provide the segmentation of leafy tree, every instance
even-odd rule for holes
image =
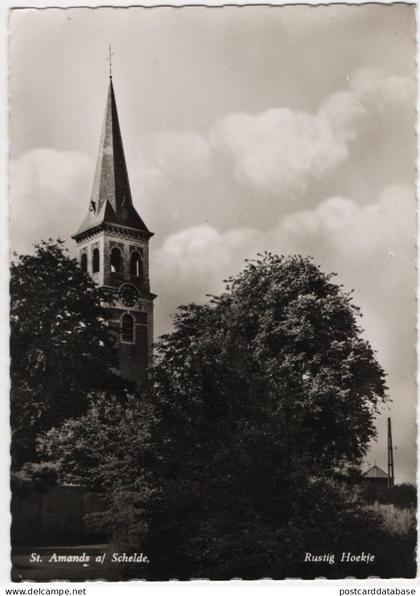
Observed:
[[[351,295],[333,282],[333,275],[326,275],[310,260],[297,256],[287,258],[267,254],[251,263],[235,278],[228,280],[226,291],[209,305],[184,307],[176,314],[174,332],[163,337],[158,347],[158,358],[155,366],[153,392],[158,425],[155,431],[156,473],[162,490],[159,498],[155,498],[151,527],[156,555],[163,563],[162,572],[173,564],[186,573],[192,559],[201,573],[210,573],[208,550],[196,547],[212,544],[220,563],[225,549],[233,547],[238,528],[287,527],[295,512],[297,496],[306,492],[312,478],[331,478],[342,466],[358,463],[366,452],[369,441],[375,436],[374,415],[385,395],[384,374],[358,324],[359,309],[352,303]],[[246,573],[248,561],[244,554],[238,574]],[[228,528],[232,534],[227,547],[226,536]]]
[[[333,282],[333,275],[325,275],[310,259],[265,254],[256,261],[249,262],[240,275],[227,281],[226,291],[206,305],[181,306],[174,319],[174,331],[160,339],[148,393],[141,396],[146,407],[141,433],[147,433],[147,442],[134,440],[136,424],[118,416],[118,435],[107,442],[111,460],[94,464],[110,502],[114,534],[121,543],[150,553],[153,564],[147,571],[152,578],[189,577],[231,578],[280,577],[297,573],[295,563],[309,545],[324,544],[333,548],[356,543],[357,532],[363,527],[380,530],[372,515],[341,495],[333,483],[340,470],[358,465],[375,433],[373,418],[386,394],[384,374],[358,324],[359,311],[349,294]],[[58,430],[60,439],[47,435],[43,446],[60,444],[62,457],[71,447],[66,428]],[[109,437],[110,425],[100,426],[105,413],[95,420]],[[114,445],[120,455],[113,457]],[[78,469],[80,477],[88,472]],[[318,575],[319,569],[307,573]]]
[[[388,502],[395,504],[397,507],[406,508],[412,507],[414,509],[417,504],[417,489],[416,485],[408,483],[401,483],[403,484],[393,486],[388,492],[389,494]]]
[[[51,487],[56,485],[58,476],[59,468],[58,464],[47,462],[26,462],[19,471],[12,471],[11,476],[11,486],[14,492],[21,491],[35,487],[40,490],[47,490]]]
[[[66,420],[62,425],[50,429],[37,437],[37,448],[44,461],[53,461],[60,471],[60,481],[70,484],[82,484],[99,491],[114,490],[118,487],[125,489],[131,481],[139,476],[145,466],[144,459],[150,450],[151,440],[151,427],[155,421],[151,406],[136,392],[127,395],[124,400],[105,392],[90,397],[88,410],[81,417]]]
[[[417,489],[415,485],[408,483],[403,483],[389,488],[385,491],[374,485],[364,482],[363,487],[364,498],[369,502],[389,503],[401,508],[415,508],[417,503]]]
[[[118,365],[112,338],[107,325],[102,304],[107,295],[80,269],[76,260],[68,257],[62,241],[49,239],[35,246],[35,254],[19,256],[12,264],[10,285],[11,299],[11,335],[10,339],[11,361],[11,401],[12,459],[14,469],[35,456],[35,438],[39,432],[62,422],[67,418],[79,415],[88,407],[87,394],[92,391],[105,389],[121,392],[124,384],[113,371]]]
[[[107,534],[109,539],[128,546],[134,546],[139,538],[139,532],[145,536],[147,524],[147,509],[155,494],[154,483],[154,470],[150,464],[153,447],[152,440],[152,428],[156,422],[151,404],[137,391],[127,394],[124,401],[108,393],[94,395],[89,401],[89,410],[78,418],[66,420],[61,426],[52,428],[38,436],[37,443],[38,451],[44,461],[58,471],[59,482],[84,485],[95,491],[101,492],[110,505],[109,509],[91,516],[85,520],[90,526],[95,534]]]

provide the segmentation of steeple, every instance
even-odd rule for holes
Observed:
[[[149,231],[137,212],[132,201],[113,86],[111,64],[110,76],[104,123],[88,212],[78,231],[72,236],[77,242],[78,259],[81,269],[92,277],[96,285],[105,289],[107,298],[104,302],[105,314],[119,354],[119,372],[123,377],[140,382],[144,382],[153,357],[153,302],[156,297],[150,290],[149,267],[149,239],[153,234]]]
[[[111,71],[110,70],[109,84],[105,115],[90,202],[88,212],[77,232],[72,237],[76,239],[93,228],[102,227],[106,224],[121,226],[143,233],[147,237],[154,235],[149,231],[133,205],[126,164],[118,116]]]

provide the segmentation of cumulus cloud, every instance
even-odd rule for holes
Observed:
[[[205,293],[214,290],[221,272],[221,264],[231,261],[231,252],[222,235],[215,229],[209,225],[193,226],[168,237],[159,251],[155,255],[152,266],[156,272],[154,278],[160,287],[164,286],[165,305],[170,308],[183,302],[189,302],[195,298],[202,299]]]
[[[207,292],[221,290],[222,278],[240,270],[244,263],[244,259],[254,257],[258,251],[267,250],[285,254],[294,253],[311,254],[324,265],[326,270],[332,269],[344,274],[352,286],[365,287],[368,278],[372,276],[371,264],[375,263],[374,296],[379,284],[389,288],[392,269],[392,287],[399,293],[398,279],[404,273],[413,276],[415,236],[415,200],[410,189],[404,186],[395,186],[384,189],[376,201],[364,207],[345,197],[331,197],[322,202],[314,210],[300,211],[282,218],[269,230],[265,232],[250,228],[235,228],[222,233],[209,225],[190,227],[169,236],[155,256],[154,270],[156,280],[165,296],[168,287],[175,296],[189,300],[202,300]]]
[[[228,116],[217,125],[212,134],[213,143],[232,156],[234,161],[234,174],[239,181],[250,184],[260,190],[273,194],[281,192],[288,194],[301,193],[306,189],[311,178],[317,178],[335,167],[348,157],[347,146],[337,137],[329,120],[324,114],[313,115],[284,108],[276,108],[254,116],[247,114],[233,114]]]
[[[134,168],[129,169],[129,178],[139,190],[144,196],[154,196],[164,186],[166,181],[162,171],[153,160],[147,158],[141,149],[135,152]]]
[[[23,154],[10,162],[10,228],[11,250],[18,252],[31,252],[33,244],[48,237],[60,237],[68,241],[80,224],[88,208],[94,173],[94,161],[84,153],[68,151],[61,151],[51,148],[37,148]],[[159,168],[138,151],[135,155],[135,165],[132,169],[131,184],[133,191],[133,200],[141,205],[140,213],[147,221],[155,211],[156,198],[162,190],[166,189],[167,179]],[[69,248],[74,249],[75,244],[69,241]]]
[[[210,170],[210,163],[211,155],[209,142],[205,137],[197,133],[188,131],[182,132],[165,131],[156,134],[153,139],[152,144],[152,154],[156,162],[165,173],[172,178],[183,178],[188,179],[203,178],[207,176]]]
[[[67,239],[74,231],[79,222],[74,219],[82,216],[84,204],[87,209],[91,180],[93,176],[92,163],[88,156],[80,152],[60,151],[50,148],[38,148],[25,153],[10,163],[10,233],[12,250],[19,252],[30,252],[33,243],[47,237],[60,237]]]
[[[223,278],[236,273],[243,267],[245,258],[254,258],[258,251],[268,250],[276,253],[312,255],[325,271],[336,271],[348,289],[355,288],[358,301],[366,312],[365,325],[378,347],[388,354],[386,362],[391,364],[394,354],[389,355],[389,339],[386,335],[390,327],[388,319],[399,321],[395,331],[403,334],[410,330],[411,321],[400,320],[399,314],[406,304],[406,313],[413,309],[415,278],[415,199],[410,188],[403,186],[392,186],[384,189],[373,203],[362,207],[352,200],[344,197],[331,197],[320,203],[315,209],[297,212],[282,218],[268,231],[246,228],[237,228],[222,232],[209,225],[190,227],[169,236],[155,255],[151,270],[155,272],[154,281],[160,294],[165,297],[164,309],[158,315],[163,318],[158,327],[167,325],[165,318],[179,303],[205,300],[206,293],[219,292],[223,287]]]
[[[211,139],[214,147],[220,149],[232,159],[235,179],[270,195],[281,195],[283,199],[292,198],[304,192],[312,181],[323,177],[349,158],[352,143],[360,134],[370,116],[400,110],[410,105],[414,108],[415,89],[413,81],[403,77],[391,75],[380,69],[367,68],[356,72],[350,79],[349,89],[338,92],[326,97],[315,114],[284,108],[275,108],[256,115],[237,113],[228,115],[217,124],[211,133]]]
[[[206,301],[206,294],[218,293],[224,289],[223,279],[235,274],[243,268],[245,258],[254,258],[258,252],[265,250],[280,254],[312,255],[325,272],[335,271],[338,275],[337,281],[347,290],[355,289],[354,300],[362,309],[365,335],[378,353],[378,360],[389,374],[388,383],[395,406],[384,413],[384,417],[392,415],[395,426],[395,438],[397,445],[403,428],[409,446],[415,441],[415,292],[415,197],[412,188],[401,185],[385,187],[373,203],[360,207],[352,198],[336,196],[326,199],[313,209],[300,211],[281,218],[267,231],[251,228],[235,228],[222,232],[209,225],[190,227],[169,236],[159,250],[155,252],[151,266],[153,286],[159,296],[156,306],[156,328],[158,334],[167,331],[171,315],[179,304]],[[404,460],[402,449],[398,467],[398,481],[413,479],[415,462],[409,453]],[[368,460],[384,461],[383,441],[379,441],[373,448]],[[380,437],[385,433],[386,420],[382,417],[378,422]]]
[[[165,232],[179,225],[180,214],[185,214],[185,200],[190,201],[188,212],[195,213],[197,221],[203,221],[203,206],[206,201],[207,218],[209,211],[209,190],[230,185],[236,186],[229,199],[229,205],[237,205],[226,214],[233,213],[243,202],[240,192],[241,185],[249,195],[249,207],[252,197],[266,198],[289,209],[291,201],[300,197],[304,203],[312,183],[318,182],[318,188],[342,175],[338,168],[357,156],[352,147],[364,137],[367,159],[374,159],[371,148],[384,152],[389,145],[383,132],[390,128],[389,139],[395,142],[395,131],[403,120],[408,107],[414,107],[415,90],[413,81],[404,77],[388,74],[383,69],[364,68],[347,77],[349,87],[326,96],[314,113],[278,107],[257,114],[241,113],[229,114],[213,126],[207,135],[191,131],[162,131],[145,136],[141,141],[142,151],[132,172],[133,189],[137,189],[145,216],[157,221],[164,210],[168,220],[164,226]],[[214,207],[219,201],[219,212],[226,201],[221,193],[215,192],[210,204]],[[391,167],[389,181],[399,181],[401,172],[394,162]],[[377,158],[387,160],[391,156],[382,154]]]
[[[363,123],[368,114],[368,110],[354,94],[348,91],[342,91],[329,96],[324,100],[319,109],[319,116],[327,121],[334,137],[342,146],[347,148],[348,144],[356,139],[361,132]]]
[[[312,182],[323,178],[349,159],[353,142],[361,136],[371,120],[386,115],[399,114],[410,106],[414,109],[415,87],[414,82],[407,78],[390,74],[379,68],[363,68],[348,77],[349,83],[348,88],[329,95],[321,103],[317,111],[312,113],[281,107],[275,107],[258,114],[240,113],[228,114],[211,129],[207,136],[191,131],[161,131],[147,138],[147,157],[152,167],[168,180],[196,181],[205,179],[211,172],[213,153],[228,159],[233,167],[233,174],[237,181],[269,196],[281,196],[283,200],[290,200],[303,194]]]
[[[415,106],[414,102],[416,94],[415,81],[409,78],[391,74],[380,68],[366,67],[355,72],[350,81],[350,91],[354,96],[358,100],[365,106],[373,111],[383,113],[389,110],[398,109],[404,104],[411,105],[411,110],[414,110]]]
[[[321,245],[331,248],[330,260],[347,268],[346,259],[353,258],[383,257],[388,258],[390,254],[413,254],[415,239],[415,200],[410,189],[404,186],[391,186],[382,191],[377,201],[361,208],[351,199],[340,197],[333,197],[324,201],[313,210],[299,212],[288,216],[281,220],[277,230],[287,241],[288,245],[299,247],[299,238],[304,237],[306,243],[313,242],[313,252],[317,253],[317,247]]]

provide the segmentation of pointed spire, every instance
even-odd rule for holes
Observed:
[[[112,78],[112,67],[110,62],[110,76],[105,115],[91,196],[88,213],[74,237],[90,228],[106,223],[127,227],[152,235],[138,214],[133,204],[131,194],[117,110]],[[111,61],[111,47],[109,47],[110,57]]]

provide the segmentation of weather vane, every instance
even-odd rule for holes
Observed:
[[[111,48],[111,44],[109,44],[109,53],[108,57],[109,65],[109,77],[112,78],[112,59],[113,53]]]

